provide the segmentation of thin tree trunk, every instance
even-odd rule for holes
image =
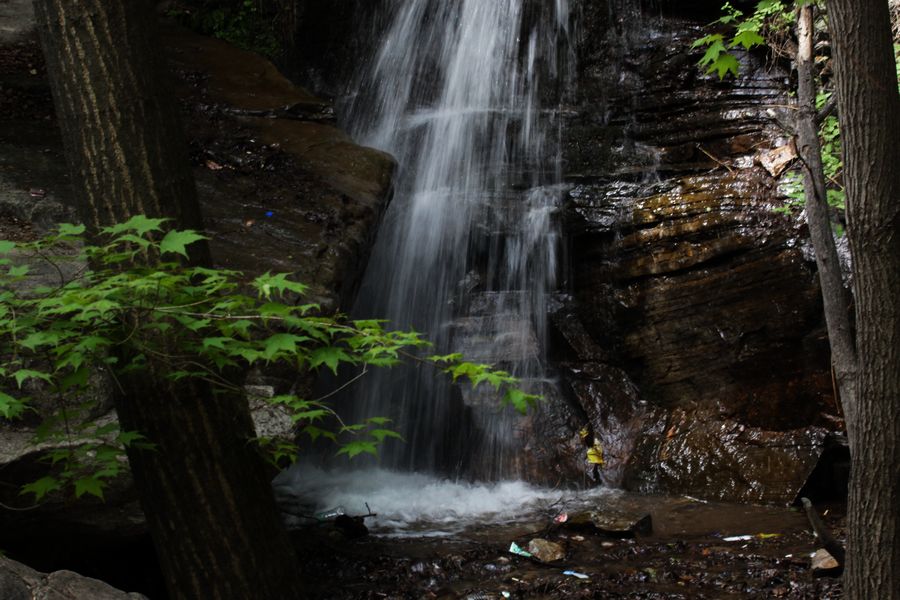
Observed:
[[[858,402],[850,437],[852,463],[848,526],[848,562],[845,574],[845,596],[851,600],[900,600],[900,145],[900,101],[887,0],[828,0],[835,56],[837,85],[841,104],[841,124],[848,211],[848,230],[854,263],[854,288],[859,361]]]
[[[153,451],[129,449],[129,462],[172,599],[272,600],[302,598],[297,560],[278,516],[271,488],[260,456],[250,442],[254,434],[246,400],[236,395],[214,395],[208,385],[201,382],[173,383],[165,378],[165,366],[151,361],[145,371],[123,377],[124,394],[115,401],[122,429],[139,431],[157,446]],[[75,194],[84,220],[92,231],[138,214],[172,217],[177,228],[201,228],[200,213],[174,96],[168,94],[151,0],[34,0]],[[208,262],[205,245],[190,250]]]
[[[856,402],[856,379],[857,361],[846,291],[843,285],[841,268],[829,216],[825,178],[816,118],[816,92],[814,68],[814,17],[812,4],[799,9],[797,30],[798,38],[797,66],[798,74],[798,115],[796,122],[799,154],[803,162],[804,183],[808,226],[815,253],[831,351],[831,356],[841,402],[848,428],[853,421]]]

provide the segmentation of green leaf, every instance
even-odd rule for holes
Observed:
[[[27,265],[17,265],[19,266],[14,266],[9,269],[7,275],[13,278],[18,278],[25,277],[28,273],[31,268]]]
[[[13,374],[19,388],[21,388],[24,381],[28,379],[40,379],[48,382],[52,382],[50,375],[44,372],[28,369],[20,369]]]
[[[720,34],[712,34],[703,37],[699,39],[692,43],[691,48],[694,49],[704,46],[708,46],[716,42],[722,42],[725,38]]]
[[[765,39],[755,31],[749,29],[738,32],[734,37],[731,44],[731,47],[735,47],[739,45],[743,46],[747,50],[755,46],[764,45],[765,43]]]
[[[283,293],[285,291],[290,291],[302,295],[306,293],[308,286],[286,279],[291,274],[285,273],[281,273],[273,275],[268,272],[254,279],[253,285],[259,291],[260,297],[270,298],[273,292]]]
[[[450,363],[457,362],[463,360],[463,354],[459,353],[450,354],[441,356],[437,355],[433,355],[426,358],[428,360],[435,363]]]
[[[97,428],[93,431],[93,435],[98,436],[104,436],[117,431],[119,427],[118,422],[112,422]]]
[[[320,437],[328,439],[336,443],[337,438],[334,432],[322,429],[313,425],[309,425],[303,428],[302,432],[309,436],[314,443]]]
[[[297,354],[297,343],[308,340],[308,338],[292,334],[282,333],[270,336],[264,343],[264,349],[262,354],[266,359],[271,360],[278,354],[283,352],[292,355]]]
[[[398,433],[396,431],[384,429],[374,429],[369,432],[370,435],[376,439],[379,443],[383,442],[385,438],[391,438],[403,440],[403,437]]]
[[[82,389],[86,388],[89,374],[90,372],[88,368],[84,367],[80,367],[64,376],[60,381],[59,384],[61,391],[65,392],[70,390],[73,388],[78,389]]]
[[[310,410],[291,414],[291,418],[292,422],[296,423],[303,420],[314,422],[323,418],[331,414],[330,411],[323,409],[313,409],[315,410]]]
[[[102,500],[103,498],[103,493],[104,483],[95,476],[93,476],[76,479],[74,482],[75,492],[76,498],[79,498],[86,493],[93,495]]]
[[[12,419],[20,415],[24,411],[25,407],[24,401],[13,397],[1,391],[0,392],[0,416],[6,419]]]
[[[93,352],[102,347],[108,346],[111,342],[108,338],[93,335],[88,335],[88,336],[81,338],[79,342],[75,347],[78,351],[85,352]]]
[[[337,374],[338,366],[340,362],[354,362],[354,359],[339,348],[329,346],[315,349],[311,354],[309,360],[311,368],[315,368],[324,363],[334,374]]]
[[[135,232],[142,236],[151,231],[161,231],[163,223],[169,220],[164,218],[150,218],[143,215],[136,215],[124,222],[113,225],[108,227],[104,227],[101,231],[108,234],[116,235],[131,231]]]
[[[36,501],[40,501],[43,497],[51,492],[62,489],[62,484],[55,478],[50,476],[46,476],[22,487],[20,494],[30,493],[34,495]]]
[[[58,344],[60,340],[60,336],[58,333],[50,331],[35,331],[27,336],[19,342],[22,346],[33,351],[40,346],[45,345],[49,345],[54,346]]]
[[[7,254],[14,250],[16,246],[16,243],[8,240],[0,240],[0,254]]]
[[[736,77],[739,75],[739,63],[735,57],[728,53],[723,53],[710,67],[706,72],[709,73],[716,71],[720,80],[723,79],[726,74],[730,72]]]
[[[69,236],[76,237],[80,236],[84,234],[86,229],[82,223],[77,225],[68,223],[61,223],[58,227],[58,234],[61,236]]]
[[[519,412],[522,414],[526,414],[529,407],[534,405],[541,397],[540,396],[528,394],[516,388],[508,388],[503,399],[504,403],[511,405]]]
[[[116,438],[116,441],[121,444],[125,447],[129,447],[139,441],[145,439],[144,436],[137,432],[133,431],[121,431]]]
[[[351,459],[361,454],[370,454],[377,457],[377,446],[375,442],[363,441],[355,441],[347,444],[340,448],[336,455],[338,456],[345,454]]]
[[[202,347],[205,349],[214,348],[221,349],[225,349],[225,345],[234,341],[233,338],[227,337],[212,337],[208,338],[204,338],[202,341]]]
[[[722,39],[718,39],[709,45],[704,55],[699,62],[700,67],[701,66],[711,65],[710,69],[717,61],[723,53],[728,53]]]
[[[186,246],[198,241],[208,238],[191,230],[183,230],[185,231],[172,230],[167,233],[160,243],[160,250],[161,254],[173,253],[188,257]]]

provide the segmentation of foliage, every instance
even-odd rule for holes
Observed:
[[[95,405],[85,399],[93,376],[105,370],[116,382],[123,373],[161,364],[169,379],[201,378],[220,392],[243,393],[234,375],[255,366],[286,365],[299,371],[326,369],[336,374],[342,364],[365,372],[370,367],[389,367],[405,359],[427,363],[474,386],[487,383],[502,393],[502,401],[523,412],[539,398],[516,389],[517,379],[488,365],[465,362],[460,354],[424,357],[412,352],[430,345],[417,332],[389,331],[378,320],[352,321],[340,315],[323,317],[317,304],[294,303],[307,289],[286,274],[265,274],[248,281],[239,272],[185,266],[189,245],[203,237],[194,231],[164,230],[164,220],[138,216],[102,231],[99,245],[83,245],[84,226],[60,225],[58,233],[25,245],[0,240],[0,342],[5,349],[0,376],[0,416],[12,420],[34,409],[35,394],[54,398],[54,412],[39,427],[35,442],[52,446],[45,459],[54,467],[52,473],[24,488],[39,499],[51,491],[73,488],[76,498],[88,493],[102,498],[104,483],[118,474],[124,464],[123,447],[153,448],[138,432],[120,431],[115,422],[102,424],[88,418]],[[347,457],[376,452],[377,444],[400,435],[388,428],[389,419],[374,416],[359,424],[345,424],[322,399],[312,400],[282,394],[269,401],[288,410],[299,432],[311,439],[332,440]],[[269,449],[274,461],[293,460],[298,450],[292,443],[279,440],[256,440]],[[49,266],[57,276],[52,285],[42,284],[35,273]]]
[[[221,39],[243,49],[253,51],[269,58],[275,58],[280,53],[280,45],[274,32],[273,19],[261,9],[257,0],[195,0],[189,3],[169,10],[169,16],[174,17],[184,25],[201,33]]]
[[[729,73],[737,78],[739,71],[739,60],[728,50],[741,47],[745,50],[764,45],[784,36],[788,32],[795,19],[793,7],[796,3],[780,0],[760,0],[751,16],[745,18],[744,13],[727,2],[722,7],[723,16],[710,24],[724,29],[727,33],[713,33],[696,40],[691,48],[707,48],[705,53],[698,64],[706,69],[706,74],[717,73],[721,80]],[[795,5],[804,4],[807,0],[802,0]]]
[[[822,162],[826,181],[826,199],[829,206],[840,211],[845,211],[845,193],[842,181],[843,163],[841,155],[841,145],[840,128],[838,118],[832,115],[826,118],[821,125],[819,134],[821,143]],[[784,206],[776,209],[776,212],[789,213],[794,210],[802,209],[805,204],[805,197],[801,174],[795,170],[786,175],[782,188],[789,199]],[[834,92],[820,90],[817,96],[816,104],[818,109],[822,109],[832,96]],[[843,228],[836,225],[837,235],[843,235]]]
[[[709,73],[716,72],[722,79],[729,73],[736,77],[739,75],[739,61],[727,49],[741,47],[746,50],[765,45],[777,55],[785,55],[786,51],[782,48],[796,20],[796,8],[813,1],[760,0],[751,15],[747,16],[727,2],[722,7],[723,16],[710,25],[725,27],[731,40],[726,48],[725,35],[718,33],[708,35],[694,42],[693,48],[706,47],[706,52],[699,63]],[[837,116],[828,116],[820,127],[822,158],[826,181],[827,202],[832,208],[844,211],[845,196],[841,177],[843,168],[841,156],[840,127]],[[805,205],[802,177],[796,169],[787,173],[783,181],[782,188],[788,199],[782,207],[776,208],[776,212],[789,213]],[[820,80],[816,102],[817,108],[821,110],[831,98],[834,92],[828,89],[828,82]],[[837,234],[843,235],[842,228],[838,225]]]

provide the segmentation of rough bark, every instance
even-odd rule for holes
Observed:
[[[848,212],[848,232],[854,259],[854,289],[859,362],[858,383],[858,405],[850,438],[852,465],[849,505],[848,562],[845,577],[845,595],[852,600],[900,600],[900,258],[900,98],[892,49],[888,3],[884,0],[829,0],[828,5],[835,55],[837,86],[841,104],[841,125]]]
[[[808,5],[799,9],[797,32],[798,38],[797,64],[798,76],[798,114],[796,120],[798,151],[802,161],[808,226],[815,253],[834,371],[841,403],[848,425],[853,422],[856,400],[855,394],[857,362],[848,302],[842,279],[841,267],[831,226],[817,122],[814,64],[814,6]]]
[[[200,598],[243,599],[302,597],[296,559],[279,518],[262,460],[249,441],[254,434],[247,404],[240,396],[214,395],[209,386],[200,382],[173,383],[165,379],[165,367],[151,362],[146,371],[123,378],[124,393],[115,402],[123,429],[139,431],[157,446],[153,451],[130,449],[128,456],[171,598]],[[168,93],[155,30],[152,3],[148,0],[35,0],[35,8],[75,192],[84,221],[92,231],[138,214],[172,217],[174,226],[201,228],[201,218],[174,97]],[[202,261],[208,259],[203,248],[193,248]]]

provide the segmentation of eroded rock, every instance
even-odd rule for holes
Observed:
[[[534,538],[529,543],[527,549],[534,557],[543,562],[553,562],[565,558],[565,550],[561,545],[542,538]]]
[[[22,564],[0,556],[0,596],[5,600],[31,600],[35,599],[60,600],[146,600],[146,596],[136,593],[126,593],[96,579],[85,577],[70,571],[58,571],[48,574],[38,572]]]

